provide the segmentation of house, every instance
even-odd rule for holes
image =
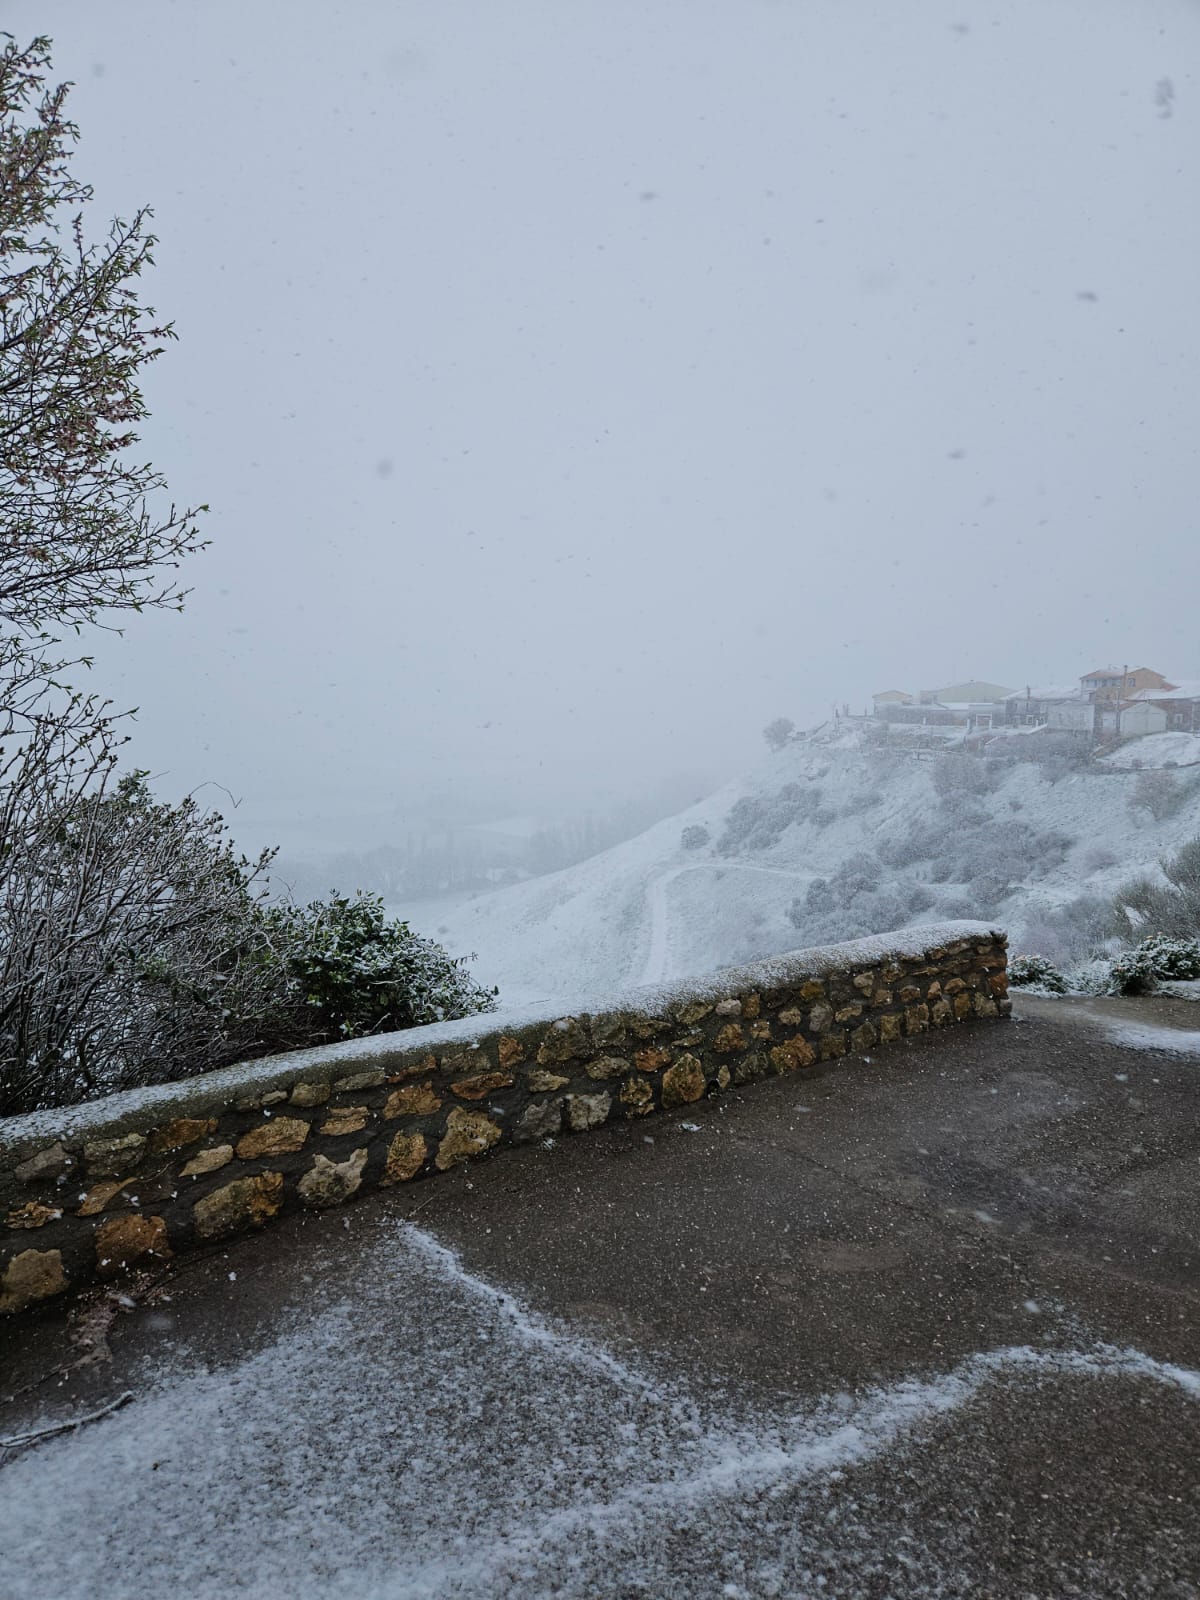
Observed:
[[[1119,733],[1125,737],[1137,737],[1167,732],[1168,720],[1167,712],[1157,705],[1139,699],[1123,707],[1119,714]]]
[[[1135,703],[1148,703],[1162,710],[1166,717],[1165,731],[1179,731],[1200,733],[1200,680],[1185,680],[1168,689],[1144,689],[1132,697]]]
[[[872,698],[876,717],[884,714],[884,708],[890,705],[909,705],[913,703],[914,697],[906,692],[892,689],[874,694]]]
[[[878,715],[889,721],[931,727],[937,726],[963,728],[970,732],[990,729],[1003,723],[1003,707],[991,701],[930,702],[923,700],[919,703],[881,705]]]
[[[921,690],[919,698],[921,704],[1000,704],[1012,692],[1009,688],[980,680],[971,681],[945,686],[939,689]]]
[[[1132,669],[1105,667],[1080,677],[1080,691],[1086,698],[1094,702],[1111,702],[1130,698],[1139,693],[1150,690],[1171,690],[1176,687],[1155,670],[1145,667]]]
[[[1005,698],[1005,723],[1010,726],[1051,728],[1055,731],[1093,735],[1096,723],[1095,706],[1084,697],[1080,689],[1073,685],[1027,685],[1025,689],[1016,691]]]

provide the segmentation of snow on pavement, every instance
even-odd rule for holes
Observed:
[[[864,1559],[860,1507],[855,1538],[820,1499],[804,1515],[772,1515],[781,1494],[815,1497],[855,1467],[879,1460],[953,1419],[999,1386],[1028,1406],[1051,1383],[1149,1383],[1189,1406],[1200,1401],[1200,1374],[1106,1345],[1064,1350],[1014,1347],[978,1354],[946,1373],[830,1397],[798,1409],[702,1396],[669,1367],[669,1350],[640,1368],[528,1307],[469,1271],[427,1232],[403,1223],[391,1237],[386,1271],[346,1301],[297,1319],[274,1343],[230,1367],[207,1371],[176,1352],[175,1373],[146,1371],[142,1398],[92,1425],[17,1456],[0,1473],[1,1540],[7,1600],[121,1600],[155,1592],[211,1600],[235,1594],[404,1600],[420,1597],[612,1593],[615,1573],[628,1593],[729,1596],[776,1593],[779,1573],[801,1584],[829,1546],[847,1538],[842,1564]]]
[[[1108,1022],[1105,1030],[1110,1040],[1114,1043],[1128,1048],[1149,1051],[1159,1051],[1190,1056],[1200,1056],[1200,1031],[1192,1031],[1152,1024],[1134,1024],[1123,1022]]]

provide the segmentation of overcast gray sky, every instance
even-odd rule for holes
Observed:
[[[152,203],[162,244],[145,292],[181,336],[152,372],[146,445],[180,499],[212,503],[187,615],[138,618],[96,669],[102,684],[142,708],[134,755],[176,791],[213,778],[243,797],[248,817],[384,810],[397,795],[494,786],[498,811],[531,803],[528,778],[552,793],[626,790],[680,768],[716,778],[757,754],[768,718],[817,719],[831,702],[962,678],[1063,680],[1112,659],[1200,677],[1197,451],[1200,379],[1200,7],[1192,0],[276,0],[6,0],[3,25],[20,36],[49,32],[84,135],[77,162],[105,215]]]

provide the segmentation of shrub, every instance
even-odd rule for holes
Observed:
[[[832,942],[896,928],[931,906],[933,898],[923,884],[901,878],[882,882],[882,871],[878,858],[860,852],[842,862],[830,878],[812,879],[802,900],[795,900],[789,910],[789,920],[812,942]]]
[[[701,824],[693,824],[685,827],[681,834],[681,846],[686,849],[697,849],[707,845],[711,837],[708,828]]]
[[[774,797],[744,796],[735,803],[726,816],[724,830],[717,844],[719,853],[730,854],[742,848],[757,850],[768,848],[776,843],[789,826],[805,820],[813,820],[823,791],[818,787],[790,783],[783,786]]]
[[[1153,992],[1160,980],[1184,980],[1200,978],[1200,941],[1157,934],[1147,938],[1112,962],[1109,971],[1109,992],[1129,995]]]
[[[843,861],[835,871],[832,882],[839,898],[844,902],[849,901],[862,894],[876,890],[879,886],[882,875],[881,865],[877,857],[860,852]]]
[[[1162,821],[1175,814],[1180,808],[1186,796],[1186,789],[1173,774],[1162,770],[1151,770],[1140,773],[1129,797],[1128,805],[1131,811],[1147,810],[1155,821]]]
[[[1142,941],[1138,949],[1148,956],[1156,977],[1169,980],[1194,980],[1200,978],[1200,941],[1155,934]]]
[[[1149,993],[1156,987],[1156,979],[1151,958],[1135,949],[1124,954],[1112,962],[1109,971],[1109,992],[1130,995]]]
[[[1187,938],[1200,934],[1200,835],[1187,842],[1173,855],[1159,861],[1164,881],[1156,881],[1145,874],[1122,885],[1112,901],[1112,932],[1127,938],[1131,932],[1149,927],[1158,932]]]
[[[1008,876],[997,872],[982,872],[969,881],[970,893],[976,908],[975,915],[989,916],[993,914],[1001,901],[1011,892],[1013,886]]]
[[[1086,739],[1065,733],[1044,733],[1031,743],[1030,754],[1039,767],[1041,777],[1053,785],[1072,773],[1082,770],[1090,759],[1090,749]]]
[[[1095,846],[1088,850],[1082,857],[1082,865],[1087,872],[1096,872],[1117,864],[1118,858],[1112,850],[1102,846]]]
[[[795,725],[791,720],[785,717],[779,717],[770,722],[763,730],[763,736],[769,747],[774,751],[780,750],[787,744],[795,730]]]
[[[1073,967],[1082,961],[1100,956],[1108,939],[1112,936],[1110,903],[1100,896],[1082,895],[1061,906],[1041,912],[1025,923],[1022,941],[1061,967]]]
[[[352,899],[338,895],[300,907],[272,907],[267,914],[268,931],[281,953],[287,979],[287,1007],[313,1044],[404,1029],[496,1009],[495,991],[482,989],[465,971],[466,960],[451,958],[439,944],[412,933],[406,922],[388,920],[380,897],[360,892]]]
[[[947,753],[937,758],[932,765],[932,781],[935,792],[944,801],[963,795],[979,795],[993,791],[1000,780],[1001,770],[978,758],[962,754]]]
[[[189,799],[174,805],[155,800],[142,773],[133,773],[57,812],[51,796],[37,810],[15,811],[0,792],[0,834],[20,860],[20,873],[0,873],[0,1116],[70,1103],[145,1084],[184,1078],[256,1055],[492,1008],[495,996],[479,988],[443,950],[384,918],[382,901],[368,896],[298,907],[265,904],[267,852],[253,863],[234,853],[221,818]]]
[[[858,791],[848,800],[844,808],[844,813],[848,816],[861,814],[882,803],[883,796],[880,790],[876,788],[871,788]]]
[[[1066,993],[1068,985],[1065,978],[1047,958],[1036,956],[1015,956],[1008,964],[1008,978],[1010,985],[1021,987],[1035,987],[1057,994]]]
[[[838,909],[838,900],[828,880],[824,878],[815,878],[809,884],[806,891],[803,907],[804,912],[813,915],[824,914]],[[793,906],[799,908],[799,900]]]
[[[944,849],[946,838],[945,824],[913,820],[905,833],[895,833],[879,842],[876,847],[879,858],[885,865],[900,868],[925,860],[933,859]]]

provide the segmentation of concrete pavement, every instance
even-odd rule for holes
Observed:
[[[770,1081],[661,1119],[610,1126],[582,1140],[526,1149],[336,1213],[299,1217],[189,1263],[127,1310],[107,1298],[0,1329],[0,1434],[9,1438],[133,1393],[125,1407],[66,1436],[8,1450],[0,1475],[0,1590],[9,1595],[451,1595],[1197,1596],[1200,1590],[1200,1057],[1186,1038],[1200,1007],[1133,1002],[1134,1046],[1111,1035],[1131,1023],[1128,1008],[1021,1000],[1012,1024],[952,1030],[823,1072]],[[89,1336],[112,1357],[76,1366]]]

